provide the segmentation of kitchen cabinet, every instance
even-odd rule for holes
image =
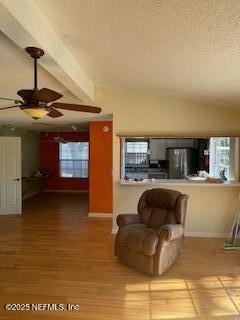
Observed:
[[[183,139],[179,139],[180,141],[180,147],[187,148],[194,148],[195,146],[195,144],[194,139],[185,138]]]
[[[166,160],[166,154],[167,148],[183,148],[194,147],[194,139],[185,138],[179,139],[161,138],[163,139],[150,139],[149,145],[150,153],[150,160]]]
[[[178,141],[177,139],[165,139],[166,150],[168,148],[175,148],[179,146]]]
[[[166,144],[165,139],[150,139],[150,160],[165,160],[166,158]]]
[[[150,160],[156,160],[157,158],[157,154],[158,144],[157,139],[150,139],[149,147],[150,151]]]
[[[186,138],[182,138],[178,139],[165,139],[166,143],[166,148],[185,148],[194,147],[194,139]]]

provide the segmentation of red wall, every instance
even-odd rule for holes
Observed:
[[[89,193],[89,205],[91,213],[112,213],[113,207],[113,198],[112,167],[113,163],[112,158],[113,149],[112,151],[112,121],[97,121],[90,123],[90,164],[89,166],[90,170]],[[104,126],[108,126],[109,130],[108,132],[104,132],[103,129]]]
[[[40,152],[41,160],[40,164],[41,166],[41,170],[45,170],[49,172],[51,176],[44,181],[44,189],[61,190],[65,189],[74,190],[88,190],[89,186],[88,179],[83,179],[73,178],[75,179],[61,178],[59,176],[59,144],[53,140],[54,137],[59,136],[67,140],[72,141],[89,141],[89,132],[75,132],[71,133],[67,132],[57,133],[50,132],[48,133],[41,133],[40,138]]]

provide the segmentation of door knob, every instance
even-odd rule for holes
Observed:
[[[20,181],[20,178],[16,178],[16,179],[13,180],[15,181]]]

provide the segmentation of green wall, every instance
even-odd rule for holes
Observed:
[[[6,136],[21,137],[22,145],[21,143],[22,153],[22,176],[29,176],[35,173],[39,168],[39,152],[40,138],[38,133],[33,131],[25,130],[17,128],[12,132],[11,127],[7,126],[0,126],[0,136]],[[40,188],[39,183],[35,182],[28,182],[23,184],[23,193],[24,197],[32,193],[38,192]]]

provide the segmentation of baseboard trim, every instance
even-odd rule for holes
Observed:
[[[112,232],[111,233],[113,234],[117,234],[118,228],[112,228]]]
[[[14,215],[20,215],[23,213],[21,212],[13,212],[15,213],[9,212],[3,212],[5,213],[0,213],[0,216]]]
[[[40,189],[39,191],[34,192],[26,195],[22,197],[22,200],[25,200],[34,196],[40,193],[41,193]]]
[[[88,212],[88,217],[91,218],[111,218],[112,220],[113,215],[110,213],[98,213],[90,212],[89,214]]]
[[[227,234],[219,233],[200,232],[185,232],[185,236],[188,237],[195,237],[212,238],[226,238],[224,239],[228,238],[228,236]],[[112,228],[112,234],[116,234],[118,230],[118,228]]]
[[[186,237],[195,237],[216,238],[228,238],[228,234],[220,233],[201,232],[196,232],[186,231],[185,234]]]
[[[61,189],[44,189],[43,192],[50,193],[89,193],[89,190],[77,190]]]

